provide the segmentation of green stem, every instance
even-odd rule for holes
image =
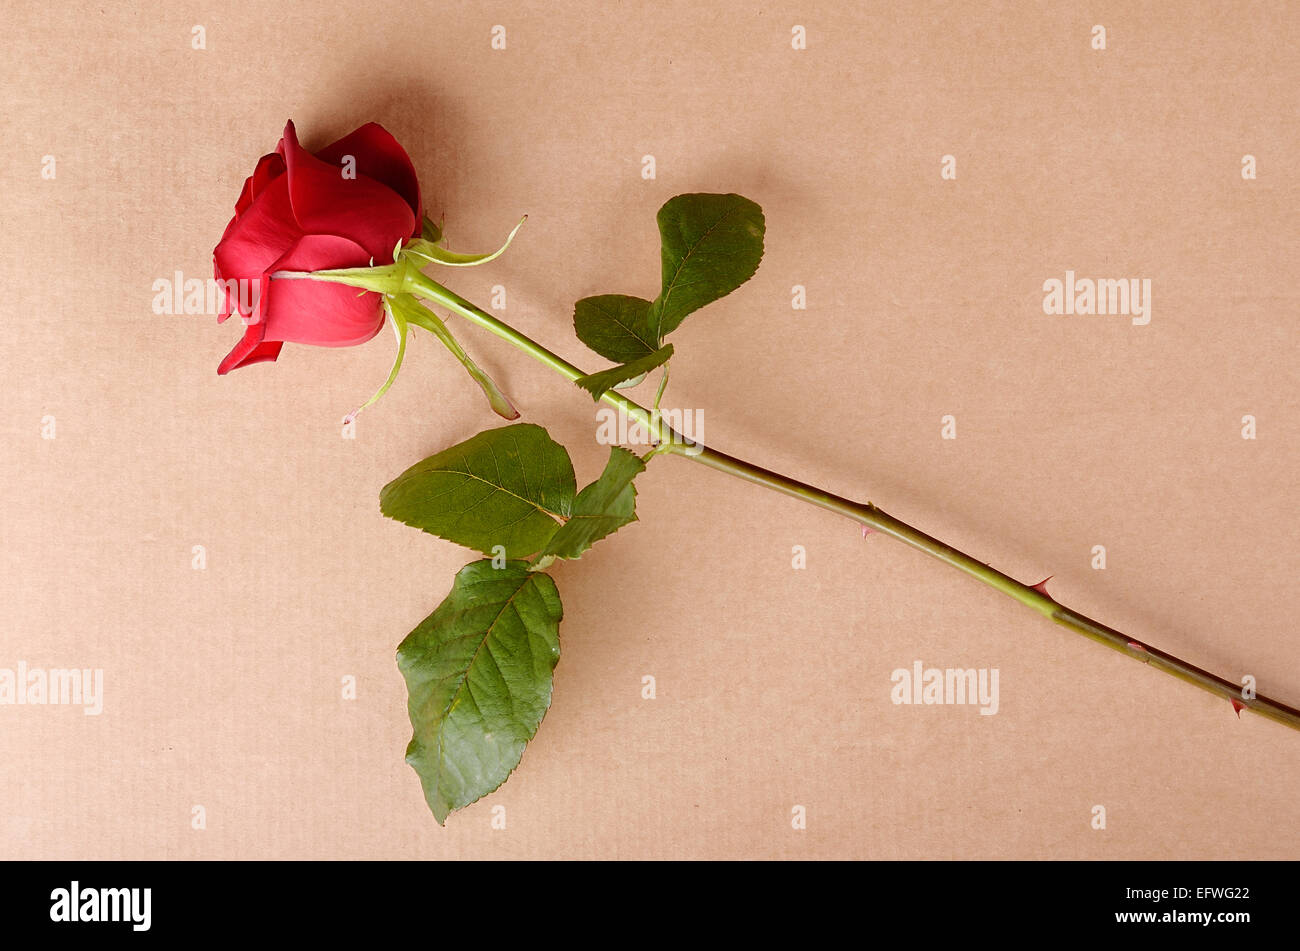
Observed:
[[[1035,586],[1025,584],[890,515],[868,501],[860,504],[696,443],[690,444],[640,405],[611,390],[601,397],[646,427],[661,452],[675,454],[843,516],[942,561],[1035,610],[1060,625],[1270,719],[1300,730],[1300,710],[1258,694],[1249,699],[1243,698],[1241,686],[1139,641],[1065,606]],[[572,364],[413,268],[407,277],[408,289],[483,327],[572,381],[586,374]]]
[[[569,362],[417,270],[410,268],[405,277],[406,290],[459,315],[505,340],[572,382],[588,374]],[[620,410],[647,430],[653,443],[667,442],[666,436],[675,435],[661,421],[642,406],[610,389],[601,396],[602,401]]]
[[[684,447],[675,442],[667,450],[737,477],[750,481],[857,521],[871,530],[887,535],[955,567],[991,587],[1010,596],[1061,625],[1129,656],[1278,722],[1300,730],[1300,710],[1262,695],[1244,699],[1241,686],[1137,640],[1063,605],[1036,587],[1024,584],[892,516],[870,503],[855,502],[778,474],[707,447]]]

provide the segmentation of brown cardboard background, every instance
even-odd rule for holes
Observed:
[[[677,336],[669,405],[704,408],[708,443],[883,508],[1027,581],[1051,574],[1060,600],[1227,677],[1254,672],[1264,692],[1297,703],[1296,490],[1297,8],[1276,4],[946,4],[747,6],[693,1],[652,4],[250,4],[14,6],[3,43],[5,287],[0,664],[104,667],[107,709],[98,719],[66,707],[0,707],[0,855],[7,857],[1300,857],[1300,737],[1065,632],[946,567],[832,517],[676,459],[657,460],[640,484],[640,522],[554,574],[567,607],[553,706],[510,783],[438,829],[401,754],[410,733],[393,648],[445,593],[466,552],[379,517],[377,489],[419,457],[496,423],[457,366],[427,338],[414,340],[399,384],[343,441],[338,423],[388,372],[391,337],[348,351],[287,347],[277,364],[214,375],[239,328],[151,312],[152,282],[177,270],[203,278],[243,178],[292,116],[309,148],[377,119],[407,145],[455,248],[493,247],[522,212],[531,218],[505,258],[446,282],[480,304],[498,282],[509,289],[508,321],[585,366],[599,366],[571,336],[571,302],[593,292],[654,293],[658,278],[654,209],[678,191],[738,191],[762,203],[769,223],[766,258],[750,285],[687,321]],[[602,465],[590,400],[539,366],[468,327],[460,336],[524,411],[570,447],[582,483]],[[1001,669],[1001,711],[891,705],[889,672],[913,662]],[[1153,321],[1044,316],[1041,283],[1064,272],[1153,280]],[[808,310],[790,311],[790,285],[808,286]],[[939,180],[942,154],[957,155],[958,181]],[[1107,26],[1109,50],[1089,49],[1091,24]],[[338,699],[343,674],[359,678],[357,701]],[[959,439],[940,441],[939,418],[957,416]],[[1259,180],[1240,179],[1242,154],[1257,156]],[[1109,568],[1089,568],[1091,545],[1107,545]],[[1244,413],[1258,417],[1258,441],[1239,438]],[[507,26],[508,50],[489,49],[492,25]],[[657,677],[658,700],[640,700],[641,675]],[[809,49],[790,50],[794,23],[808,27]],[[642,154],[657,156],[657,181],[640,179]],[[808,808],[807,831],[789,828],[794,803]],[[1107,807],[1108,829],[1088,827],[1093,804]],[[207,50],[190,49],[191,25],[206,26]],[[57,180],[41,180],[42,155],[57,156]],[[207,808],[207,830],[189,828],[193,804]],[[790,570],[794,544],[807,547],[808,569]],[[208,549],[206,571],[189,567],[194,544]],[[496,804],[507,806],[507,830],[489,829]],[[39,436],[45,414],[57,418],[57,439]]]

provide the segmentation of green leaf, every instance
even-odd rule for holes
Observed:
[[[576,489],[575,476],[566,449],[551,439],[544,428],[533,424],[519,424],[486,431],[415,464],[383,488],[380,495],[381,512],[388,517],[489,555],[495,546],[503,546],[507,558],[520,558],[542,549],[559,527],[554,516],[569,517]]]
[[[440,825],[452,810],[462,808],[498,788],[516,767],[549,706],[552,693],[553,672],[559,657],[558,625],[564,613],[553,579],[515,560],[496,570],[490,559],[469,563],[457,574],[451,591],[437,609],[408,635],[398,648],[398,664],[408,688],[408,710],[414,733],[405,758],[419,775],[427,803]]]
[[[594,399],[598,401],[605,392],[626,381],[632,380],[645,374],[668,361],[673,354],[673,344],[667,344],[662,348],[644,357],[619,366],[578,378],[575,383],[592,394]]]
[[[755,203],[737,194],[683,194],[670,199],[658,212],[657,219],[661,236],[662,290],[652,307],[650,322],[658,341],[676,329],[688,314],[728,294],[753,276],[762,257],[765,224],[762,209]]]
[[[423,218],[421,231],[421,235],[423,239],[431,243],[436,244],[442,240],[442,229],[440,224],[436,223],[426,214]]]
[[[633,481],[646,467],[646,463],[634,453],[621,447],[612,447],[609,460],[600,478],[580,491],[574,502],[572,516],[551,539],[542,555],[577,559],[595,543],[635,520],[636,493]]]
[[[610,294],[584,298],[575,303],[574,326],[578,338],[595,352],[607,359],[620,363],[630,362],[652,353],[659,348],[660,343],[650,324],[651,302],[637,297]]]

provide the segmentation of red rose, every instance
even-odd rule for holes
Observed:
[[[407,153],[386,130],[371,122],[313,155],[300,146],[291,120],[275,152],[262,157],[243,187],[230,222],[214,252],[214,273],[226,290],[219,323],[232,313],[230,282],[239,281],[257,290],[256,304],[243,314],[247,327],[244,337],[218,366],[219,375],[252,363],[276,360],[285,341],[324,346],[350,346],[370,340],[384,325],[381,295],[338,284],[312,280],[270,280],[271,273],[282,270],[307,271],[391,263],[396,244],[419,234],[423,217],[418,179]]]

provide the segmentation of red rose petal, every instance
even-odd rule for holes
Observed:
[[[336,168],[340,167],[344,156],[351,155],[355,157],[358,172],[389,187],[405,199],[414,214],[416,232],[421,227],[423,212],[420,187],[417,174],[406,151],[389,132],[380,125],[372,122],[368,123],[316,153],[317,158]]]
[[[256,280],[283,255],[294,246],[302,235],[295,222],[289,197],[287,177],[281,176],[272,180],[243,215],[234,222],[214,252],[215,268],[227,279]]]
[[[404,196],[386,185],[369,177],[359,166],[356,179],[344,179],[342,166],[329,164],[306,151],[298,142],[293,122],[286,125],[283,143],[289,193],[294,216],[301,231],[311,235],[335,235],[350,239],[365,249],[367,259],[352,264],[366,264],[371,257],[378,263],[390,263],[395,244],[414,233],[417,218]]]
[[[265,324],[259,322],[248,326],[242,339],[222,361],[218,368],[218,375],[224,375],[235,369],[257,363],[276,360],[283,346],[282,342],[276,341],[270,342],[264,341]]]
[[[217,320],[219,324],[224,322],[229,316],[231,312],[230,302],[230,292],[228,286],[224,284],[224,279],[220,268],[214,259],[214,279],[218,284],[222,291],[222,299],[217,316]]]
[[[271,181],[285,173],[286,167],[283,157],[277,153],[270,153],[260,158],[252,175],[247,178],[235,207],[235,218],[238,219],[253,203],[260,192],[264,191]]]
[[[268,269],[263,281],[260,314],[266,326],[265,339],[332,347],[350,346],[368,341],[382,329],[384,321],[381,295],[346,285],[310,279],[272,279],[273,271],[310,271],[355,266],[365,262],[365,249],[349,239],[333,235],[307,235]]]
[[[252,183],[252,195],[254,199],[269,185],[271,181],[286,173],[287,167],[283,156],[276,152],[272,152],[265,155],[260,158],[251,177]]]

